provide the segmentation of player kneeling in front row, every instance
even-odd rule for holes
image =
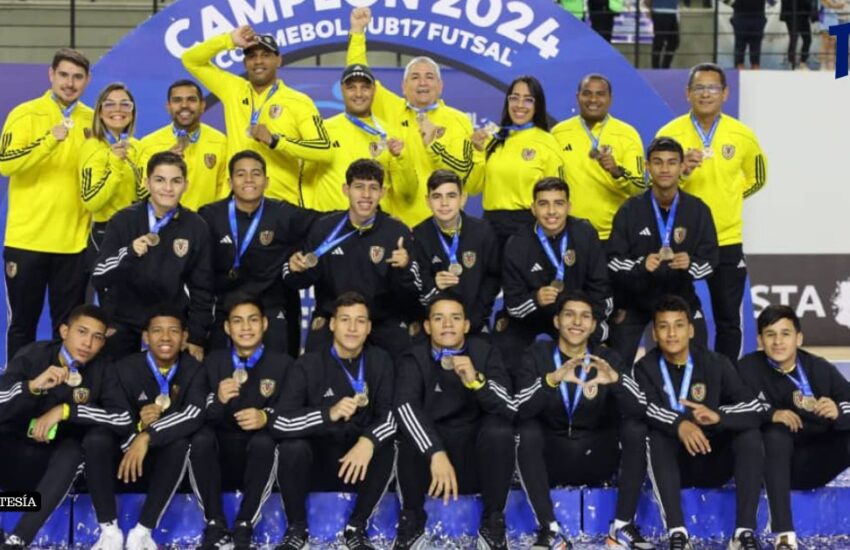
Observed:
[[[850,466],[850,384],[835,367],[826,360],[801,349],[803,338],[799,319],[792,308],[777,305],[766,307],[758,317],[759,340],[763,351],[754,352],[741,359],[739,369],[742,377],[768,406],[764,412],[762,432],[765,449],[765,482],[770,510],[771,531],[776,535],[775,550],[796,550],[797,544],[792,520],[790,490],[804,490],[822,487]]]
[[[232,341],[231,349],[213,351],[204,361],[209,393],[206,401],[205,426],[193,435],[191,441],[191,478],[207,523],[200,549],[207,550],[232,546],[237,550],[250,549],[254,525],[259,521],[262,504],[269,497],[275,479],[276,459],[275,442],[266,428],[268,421],[267,411],[277,401],[285,375],[294,361],[286,354],[266,348],[263,343],[269,324],[260,300],[245,294],[238,293],[228,297],[223,328]],[[232,536],[227,529],[220,493],[239,489],[243,496],[236,517]],[[281,340],[286,336],[281,332],[275,336]]]
[[[509,378],[497,349],[478,338],[467,338],[470,327],[461,299],[439,293],[431,303],[424,327],[430,340],[410,349],[401,356],[397,371],[395,409],[403,434],[399,441],[398,478],[402,507],[394,550],[422,549],[426,546],[424,501],[426,493],[447,502],[461,493],[481,493],[484,506],[478,541],[479,550],[507,550],[503,512],[515,464],[515,447],[512,420],[516,411]]]
[[[646,427],[644,420],[646,401],[635,380],[629,376],[631,365],[625,366],[617,353],[605,347],[591,349],[588,342],[597,325],[590,297],[581,291],[567,291],[559,297],[554,323],[559,335],[556,342],[544,341],[533,344],[524,355],[522,364],[514,367],[515,386],[521,389],[517,392],[520,443],[517,449],[519,472],[540,528],[534,549],[563,549],[572,547],[559,530],[549,493],[550,487],[565,485],[600,485],[608,482],[619,467],[616,518],[610,528],[609,547],[649,549],[655,548],[642,537],[633,522],[641,487],[646,474]]]
[[[149,351],[132,354],[112,365],[118,380],[111,389],[120,393],[133,420],[130,437],[123,442],[115,434],[104,428],[91,429],[83,441],[88,488],[101,531],[99,540],[93,548],[107,550],[122,548],[123,535],[116,521],[117,517],[115,496],[116,462],[119,462],[116,477],[125,484],[126,492],[147,493],[138,522],[127,535],[126,550],[157,550],[152,534],[182,479],[188,462],[189,436],[202,426],[206,384],[202,365],[187,352],[180,351],[189,335],[182,309],[167,304],[154,307],[141,336]]]
[[[746,386],[726,356],[689,344],[695,333],[690,309],[683,297],[667,296],[658,300],[653,317],[653,336],[658,345],[635,365],[634,374],[647,400],[647,421],[649,425],[649,471],[669,534],[669,549],[674,550],[691,549],[681,507],[681,487],[721,487],[734,475],[736,498],[736,528],[728,550],[758,550],[759,544],[753,532],[756,526],[756,514],[764,467],[764,452],[759,427],[764,406]]]
[[[396,426],[392,413],[393,367],[389,354],[380,348],[366,344],[372,325],[365,298],[354,291],[341,294],[334,303],[330,326],[333,342],[325,348],[302,356],[288,374],[270,420],[271,434],[278,439],[278,481],[289,528],[277,550],[296,550],[306,547],[308,540],[306,502],[309,490],[357,493],[356,504],[343,533],[346,550],[373,549],[366,535],[366,523],[389,484],[395,456],[393,444]]]

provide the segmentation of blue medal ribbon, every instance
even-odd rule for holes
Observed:
[[[105,136],[106,140],[112,145],[114,145],[121,141],[125,141],[129,138],[129,134],[125,132],[120,133],[120,135],[117,139],[110,131],[106,131]]]
[[[792,382],[800,391],[803,396],[808,397],[814,397],[814,394],[812,390],[808,379],[801,362],[798,357],[795,371],[799,373],[799,378],[792,375],[792,371],[786,373],[782,371],[777,363],[770,359],[768,359],[769,364],[781,374],[782,374],[789,378]]]
[[[60,354],[66,365],[69,369],[69,373],[77,373],[79,367],[81,363],[72,357],[69,351],[68,351],[63,344],[60,349]]]
[[[461,223],[461,219],[459,216],[456,230],[452,236],[452,241],[450,246],[446,244],[444,234],[436,220],[432,218],[434,224],[437,231],[439,241],[443,249],[449,260],[449,264],[458,264],[457,253],[459,246],[459,239]]]
[[[689,354],[685,369],[677,400],[667,364],[663,356],[659,357],[659,366],[664,382],[664,390],[668,397],[669,403],[672,409],[680,413],[684,413],[687,407],[679,402],[687,398],[690,387],[694,365],[691,357]]]
[[[190,143],[195,143],[199,140],[200,134],[200,128],[199,128],[190,134],[187,130],[178,128],[172,124],[172,132],[174,136],[178,139],[187,138]]]
[[[339,365],[346,376],[351,386],[355,393],[365,393],[366,386],[365,379],[365,351],[361,353],[359,363],[357,379],[353,378],[339,356],[333,344],[330,351],[332,356]]]
[[[359,231],[359,229],[355,229],[338,238],[338,236],[344,226],[349,219],[347,215],[343,215],[343,217],[337,225],[329,235],[313,253],[318,258],[325,254],[329,250],[338,245]],[[367,227],[374,223],[375,218],[373,217],[364,224],[363,227]]]
[[[604,119],[602,120],[598,138],[594,136],[590,129],[583,118],[579,117],[582,126],[587,135],[591,142],[592,147],[591,148],[592,150],[596,150],[599,148],[599,144],[604,128],[607,123],[609,119],[609,115],[606,115]]]
[[[177,207],[166,213],[158,222],[156,219],[155,212],[153,207],[149,201],[147,205],[148,209],[148,214],[149,228],[151,233],[158,234],[164,226],[165,226],[170,222],[177,212]]]
[[[232,354],[232,361],[234,369],[243,369],[250,370],[259,362],[263,355],[264,351],[264,345],[262,344],[247,358],[241,358],[234,347]]]
[[[715,133],[720,120],[720,116],[716,117],[707,135],[703,130],[701,126],[692,112],[690,118],[693,125],[702,142],[704,148],[710,148]]]
[[[422,115],[428,112],[436,110],[440,106],[438,101],[425,107],[421,107],[421,108],[413,106],[410,102],[406,102],[406,107],[416,112],[417,114]]]
[[[560,257],[556,257],[554,252],[543,230],[540,226],[536,226],[536,233],[543,249],[556,271],[556,280],[563,281],[564,277],[565,265],[563,259],[565,253],[567,249],[569,240],[566,228],[564,230],[560,243]]]
[[[241,262],[241,257],[244,255],[256,233],[264,210],[264,199],[261,199],[259,207],[255,212],[254,216],[246,232],[243,242],[239,244],[235,199],[232,198],[229,202],[228,207],[229,221],[230,229],[235,251],[233,269],[239,269]]]
[[[568,383],[563,381],[558,385],[561,395],[570,423],[572,418],[582,396],[582,384],[576,384],[573,399],[571,404],[568,389]],[[555,370],[559,369],[562,364],[560,350],[556,342],[553,352],[553,359]],[[584,384],[589,373],[582,367],[579,377],[580,381]],[[589,353],[585,356],[584,364],[586,365],[590,363]]]
[[[252,93],[252,103],[251,107],[252,111],[250,121],[251,128],[257,124],[262,111],[265,106],[278,89],[280,85],[279,79],[271,88],[268,93],[265,99],[258,109],[254,110],[253,95]]]
[[[431,354],[432,358],[435,362],[439,363],[443,357],[452,357],[465,354],[468,348],[464,347],[460,349],[443,348],[439,349],[433,349],[432,347]]]
[[[353,124],[368,134],[374,136],[378,136],[383,140],[387,139],[387,134],[383,129],[375,117],[370,117],[373,126],[371,126],[359,118],[353,116],[346,112],[345,117]]]
[[[78,100],[73,102],[65,108],[55,94],[51,94],[52,98],[59,108],[61,112],[64,119],[70,119],[72,114],[79,102]]]
[[[534,122],[529,122],[521,125],[508,125],[501,128],[501,131],[508,132],[513,132],[522,131],[534,127]]]
[[[159,385],[159,391],[160,395],[169,395],[169,384],[176,374],[179,365],[179,361],[175,362],[170,368],[168,372],[165,376],[162,375],[150,351],[149,350],[146,354],[147,363],[151,372]]]
[[[662,247],[670,247],[671,237],[680,196],[677,192],[670,209],[666,223],[664,222],[659,205],[654,194],[650,191],[652,205],[655,215],[661,241]]]

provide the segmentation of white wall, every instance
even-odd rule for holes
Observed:
[[[753,129],[768,157],[768,181],[766,187],[744,203],[744,240],[746,252],[750,254],[850,254],[850,76],[836,81],[830,72],[780,71],[742,71],[740,78],[740,106],[741,120]]]

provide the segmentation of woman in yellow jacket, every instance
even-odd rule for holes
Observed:
[[[142,182],[142,167],[138,165],[140,152],[139,141],[132,137],[136,121],[135,102],[129,89],[122,83],[112,83],[104,88],[97,99],[91,137],[85,141],[80,151],[79,164],[81,198],[84,206],[92,215],[93,222],[87,250],[91,266],[96,259],[105,231],[106,225],[113,214],[145,196],[146,192]]]
[[[509,237],[522,227],[535,223],[530,210],[534,184],[544,177],[556,177],[565,178],[564,167],[559,144],[549,132],[545,98],[542,86],[536,78],[522,75],[512,82],[506,95],[500,127],[476,130],[472,137],[474,149],[474,167],[467,183],[468,194],[483,192],[483,204],[484,216],[491,224],[496,232],[502,248]]]

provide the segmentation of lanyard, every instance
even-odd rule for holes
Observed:
[[[781,374],[786,375],[805,397],[814,397],[814,394],[812,390],[808,379],[801,362],[798,357],[795,371],[799,373],[799,378],[792,375],[792,371],[786,373],[781,371],[778,364],[769,358],[768,361],[774,369]]]
[[[598,138],[594,136],[590,129],[583,118],[579,117],[581,123],[583,128],[591,142],[592,146],[592,150],[597,150],[599,147],[599,143],[601,139],[602,133],[609,119],[609,115],[606,115],[601,124]]]
[[[685,411],[686,407],[679,402],[687,397],[690,386],[694,365],[691,357],[689,354],[687,361],[684,374],[679,392],[678,400],[677,400],[667,364],[663,357],[659,357],[659,366],[664,382],[664,389],[669,401],[671,408],[681,413]]]
[[[460,349],[452,349],[448,348],[434,349],[432,347],[431,354],[434,361],[439,362],[445,357],[452,357],[466,353],[466,347]]]
[[[571,404],[568,389],[568,383],[562,381],[559,385],[561,396],[570,421],[571,423],[574,412],[577,408],[582,395],[582,384],[576,384],[573,399]],[[554,347],[553,355],[553,359],[555,370],[561,367],[561,357],[559,348],[557,342]],[[582,367],[579,377],[580,381],[584,384],[589,373]],[[584,360],[585,365],[590,363],[589,353]]]
[[[387,135],[375,117],[370,117],[373,126],[371,126],[359,118],[353,116],[346,112],[345,117],[353,124],[365,132],[370,135],[379,136],[382,140],[386,139]]]
[[[693,113],[691,113],[690,119],[703,144],[703,148],[710,148],[715,133],[720,120],[720,115],[713,122],[708,134],[705,133]]]
[[[331,347],[331,354],[338,364],[346,376],[354,392],[359,394],[365,392],[365,351],[361,353],[359,363],[357,378],[352,377],[333,345]]]
[[[240,247],[238,236],[238,229],[237,225],[235,199],[231,198],[228,207],[230,230],[235,250],[235,254],[233,268],[238,269],[241,262],[241,258],[247,250],[257,230],[264,211],[264,199],[261,199],[260,205],[255,213],[243,240]]]
[[[406,107],[414,111],[419,115],[424,115],[428,112],[436,110],[440,106],[438,102],[436,102],[425,107],[420,108],[413,106],[410,102],[406,102]]]
[[[122,141],[127,141],[129,134],[125,132],[120,133],[119,139],[117,138],[110,132],[106,130],[105,135],[106,140],[112,145],[114,145]]]
[[[521,125],[508,125],[501,128],[502,131],[510,132],[514,132],[521,131],[532,128],[535,124],[533,122],[529,122]]]
[[[237,353],[234,348],[232,352],[232,361],[234,370],[241,369],[250,370],[257,364],[262,357],[264,352],[264,346],[262,343],[252,354],[250,357],[243,359]]]
[[[178,139],[187,139],[191,143],[195,143],[199,140],[200,134],[200,128],[190,134],[187,130],[178,128],[172,124],[172,132],[174,136]]]
[[[653,192],[650,191],[652,205],[655,215],[661,241],[662,247],[669,247],[672,230],[674,225],[675,217],[679,201],[680,195],[677,193],[671,206],[666,223],[664,222],[660,208]]]
[[[251,107],[252,111],[250,121],[250,126],[255,126],[258,122],[261,113],[263,108],[266,104],[277,91],[280,85],[279,79],[271,88],[268,93],[265,99],[258,109],[254,110],[253,93],[252,94],[252,103]]]
[[[65,120],[69,120],[73,112],[78,105],[78,101],[75,101],[66,107],[63,107],[61,103],[54,93],[50,95],[59,108],[62,115]]]
[[[443,249],[449,260],[450,265],[453,264],[458,264],[457,253],[459,246],[459,239],[461,223],[461,219],[459,216],[456,230],[452,236],[451,245],[447,245],[443,232],[440,228],[436,220],[432,218],[434,225],[436,229],[439,241]]]
[[[147,363],[159,386],[159,391],[160,395],[168,395],[169,391],[169,384],[176,374],[178,365],[179,362],[175,362],[170,368],[167,374],[164,377],[160,372],[150,351],[149,350],[146,354]]]
[[[329,250],[338,245],[359,231],[359,229],[355,229],[340,237],[338,236],[348,219],[347,215],[343,215],[343,217],[337,225],[329,235],[313,253],[317,259]],[[363,227],[367,227],[374,223],[375,218],[373,217],[365,223]]]
[[[565,265],[563,261],[563,258],[568,246],[568,234],[565,227],[560,243],[560,257],[556,257],[548,240],[544,233],[542,228],[539,225],[536,229],[536,233],[543,249],[556,271],[556,280],[563,281],[564,277]]]
[[[60,354],[66,365],[69,369],[69,373],[76,374],[81,363],[73,358],[63,344],[60,349]]]
[[[162,228],[166,226],[176,214],[177,208],[173,209],[167,213],[158,222],[156,219],[155,213],[152,205],[148,201],[148,219],[150,232],[158,235]]]

